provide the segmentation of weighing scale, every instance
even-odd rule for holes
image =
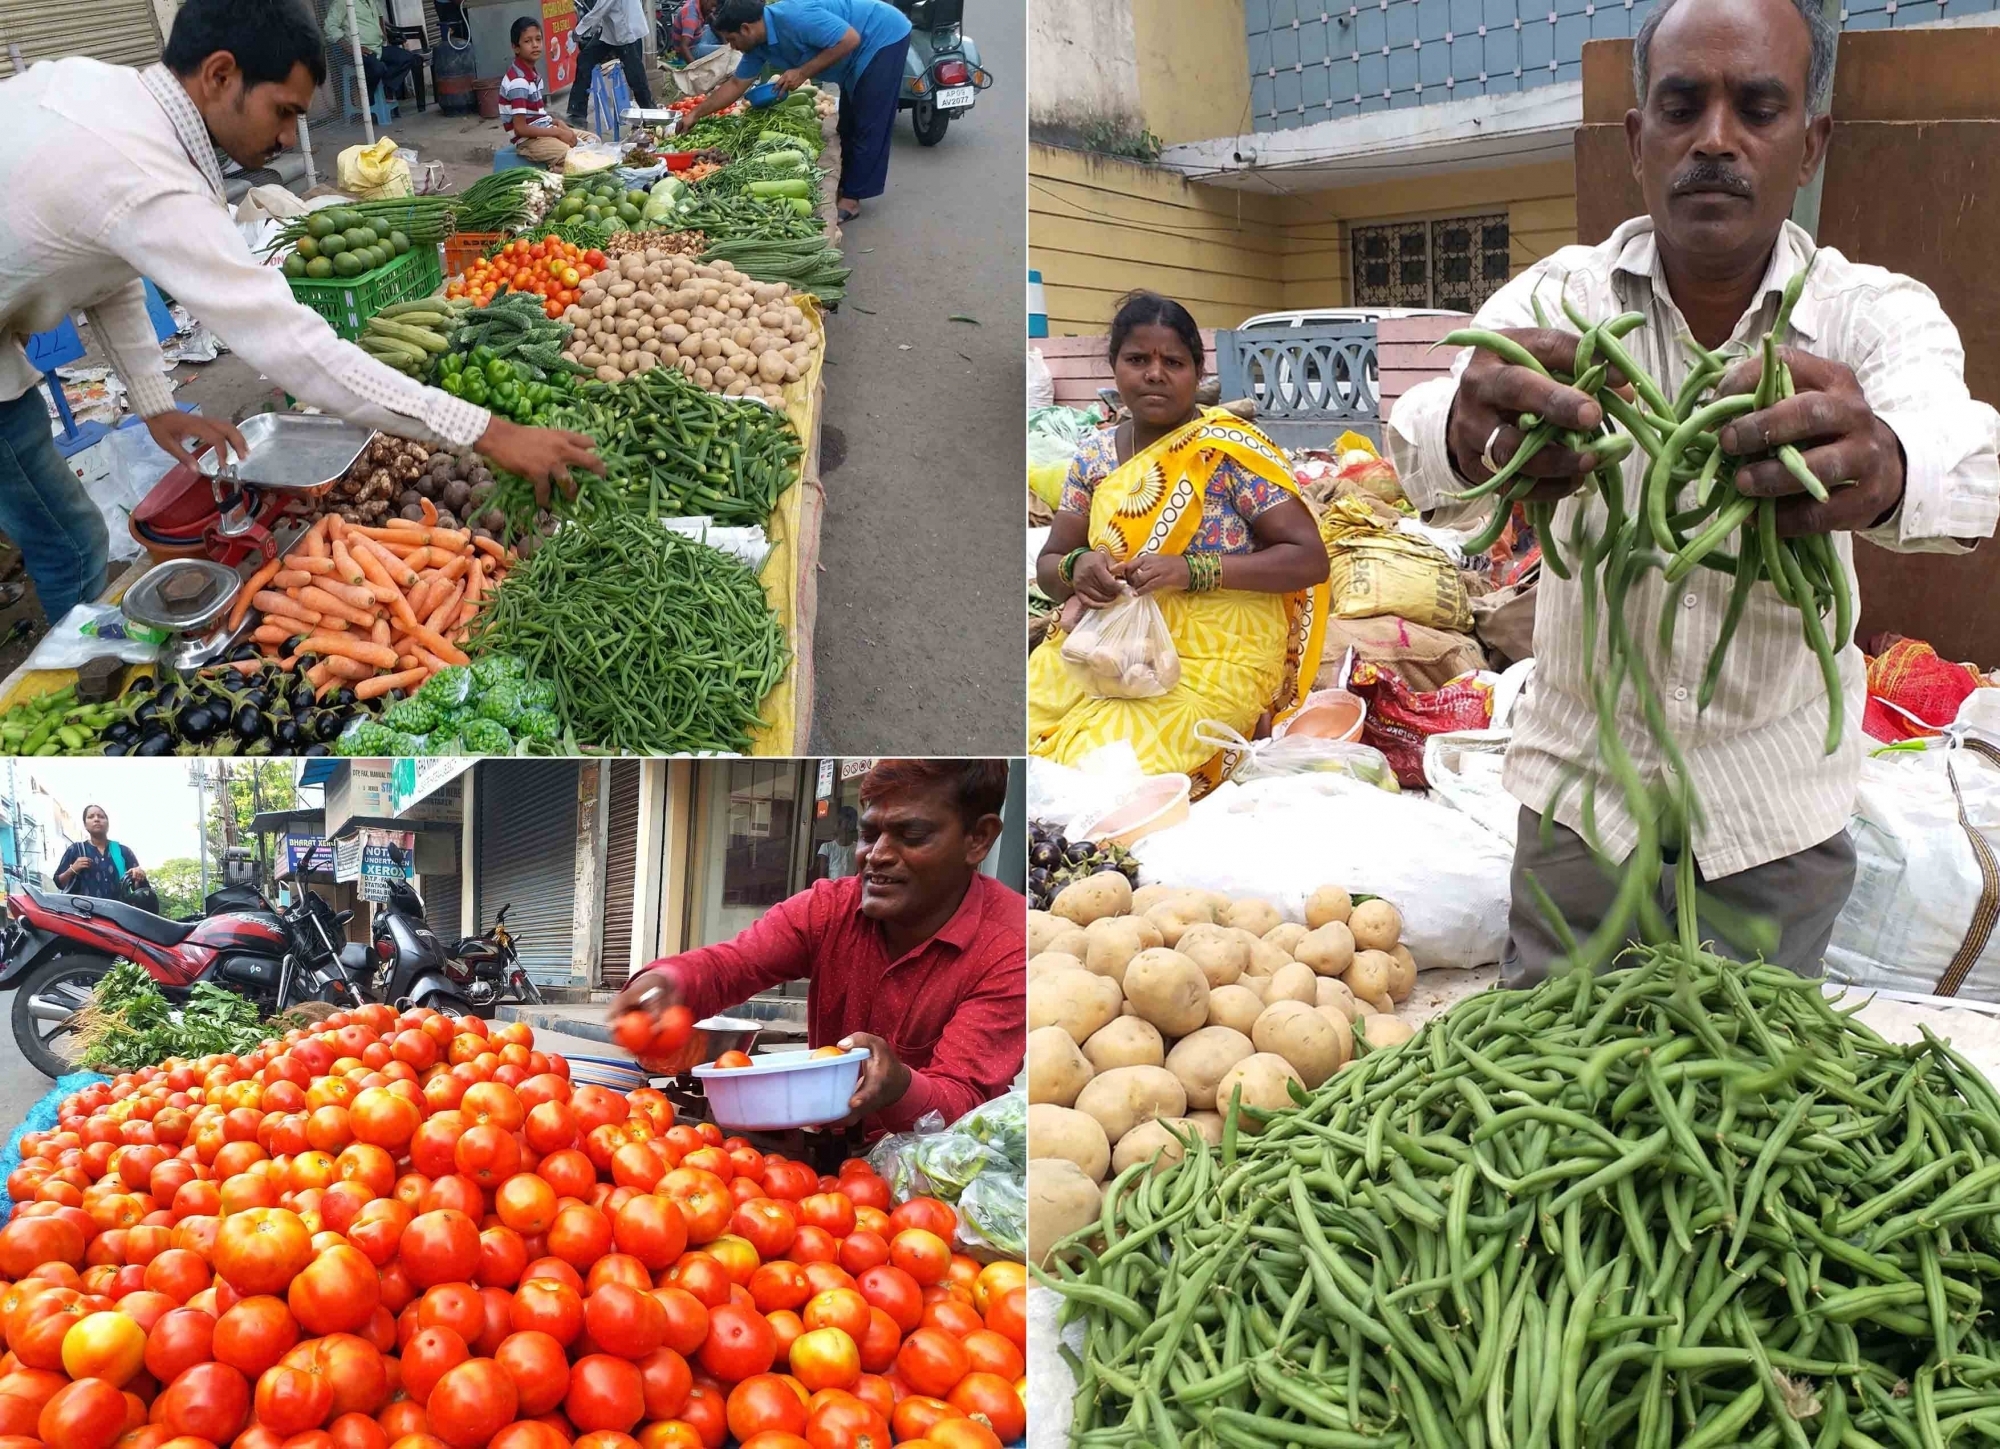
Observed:
[[[234,567],[205,558],[178,558],[156,565],[127,589],[120,604],[126,618],[136,630],[155,631],[168,636],[163,646],[163,657],[177,670],[194,670],[222,656],[250,626],[248,616],[234,629],[220,623],[243,583]]]

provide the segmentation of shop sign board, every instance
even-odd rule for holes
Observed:
[[[844,781],[865,775],[875,762],[874,758],[864,758],[860,759],[844,759],[840,761],[840,779]]]
[[[334,869],[334,850],[320,834],[295,829],[288,830],[281,847],[280,874],[293,875],[309,872],[326,872]]]
[[[462,817],[463,803],[462,786],[449,779],[415,800],[406,812],[395,809],[395,761],[384,759],[356,760],[326,788],[325,827],[329,837],[338,837],[349,821],[358,818],[399,818],[414,822],[457,825]]]
[[[410,879],[414,873],[415,833],[408,831],[391,831],[365,827],[334,843],[335,878],[340,882],[360,882],[360,895],[365,899],[377,901],[388,899],[388,881],[393,878]]]
[[[545,49],[546,91],[552,96],[569,88],[576,80],[578,49],[574,34],[576,15],[574,0],[540,0]]]
[[[818,762],[816,792],[816,799],[824,801],[831,797],[834,789],[835,761],[831,759],[823,759]]]
[[[454,781],[476,763],[474,759],[459,757],[403,757],[391,761],[391,814],[401,817],[408,815],[414,807]]]

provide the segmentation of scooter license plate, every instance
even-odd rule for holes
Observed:
[[[961,109],[971,107],[974,103],[976,92],[974,87],[967,86],[943,89],[937,93],[936,103],[939,109],[946,110]]]

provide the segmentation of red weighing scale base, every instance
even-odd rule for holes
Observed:
[[[213,480],[187,464],[178,464],[159,481],[130,515],[129,532],[155,560],[182,557],[207,557],[233,567],[255,558],[270,558],[276,547],[270,531],[286,511],[287,498],[283,493],[246,486],[241,490],[251,525],[245,531],[226,534],[220,531],[221,514],[214,496]]]

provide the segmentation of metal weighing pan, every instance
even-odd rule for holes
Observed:
[[[205,476],[282,491],[309,492],[328,487],[341,478],[374,437],[374,431],[334,417],[291,413],[265,413],[248,419],[238,426],[250,448],[248,456],[225,465],[215,452],[203,455],[198,465]]]

